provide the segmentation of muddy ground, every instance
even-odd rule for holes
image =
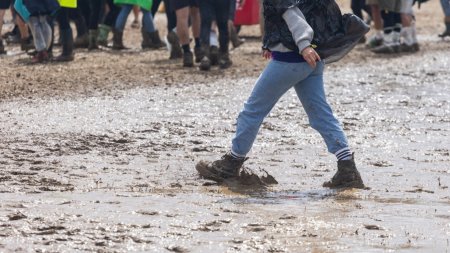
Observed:
[[[243,46],[232,51],[233,67],[227,71],[213,70],[208,73],[182,68],[180,62],[168,60],[167,50],[140,52],[138,30],[128,29],[126,43],[134,48],[125,53],[76,51],[76,61],[64,64],[28,65],[28,57],[9,45],[10,55],[0,57],[0,252],[72,252],[87,251],[110,252],[450,252],[450,94],[448,90],[450,77],[450,40],[442,41],[436,37],[443,29],[441,12],[438,1],[432,1],[417,12],[421,52],[379,57],[359,46],[340,62],[327,67],[325,78],[329,101],[342,122],[356,156],[358,166],[369,189],[340,191],[324,189],[320,186],[335,173],[335,158],[327,153],[320,136],[309,127],[306,116],[293,91],[286,94],[264,123],[248,162],[249,168],[266,170],[278,180],[279,184],[262,191],[223,187],[199,178],[193,166],[201,159],[214,160],[228,150],[235,126],[235,119],[265,63],[259,56],[258,27],[244,27],[241,34],[248,38]],[[156,18],[162,34],[165,20],[162,14]]]

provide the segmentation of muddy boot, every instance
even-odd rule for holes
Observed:
[[[34,49],[34,45],[31,37],[30,35],[29,37],[25,39],[21,39],[21,44],[20,42],[21,50],[27,52],[30,50]]]
[[[150,33],[145,31],[142,28],[141,31],[143,37],[142,48],[145,49],[158,49],[165,46],[165,45],[161,40],[159,36],[159,32],[157,30],[153,32]],[[144,46],[145,43],[145,48]]]
[[[43,51],[37,52],[32,59],[31,62],[33,64],[43,63],[49,60],[48,52],[45,50]]]
[[[228,28],[229,32],[230,40],[232,44],[233,48],[237,48],[238,47],[244,43],[244,40],[240,39],[238,36],[236,29],[232,23],[229,23]]]
[[[381,31],[376,31],[376,33],[367,39],[366,46],[366,47],[370,49],[375,48],[382,45],[383,43],[383,32]]]
[[[438,35],[439,37],[444,38],[448,36],[450,37],[450,17],[446,17],[446,21],[445,23],[446,29],[443,33]]]
[[[162,42],[159,35],[159,31],[157,30],[155,30],[155,31],[149,34],[153,44],[153,48],[158,49],[166,46],[164,42]]]
[[[400,45],[400,52],[411,53],[416,52],[416,50],[414,46],[413,31],[413,27],[411,26],[409,27],[403,27],[400,34],[402,39],[402,43]]]
[[[112,49],[115,50],[122,50],[127,49],[123,44],[123,32],[115,30],[113,32],[113,42]]]
[[[202,177],[208,179],[213,180],[220,183],[227,179],[234,178],[239,176],[239,171],[243,164],[248,158],[237,159],[233,158],[231,154],[227,153],[219,160],[215,161],[211,163],[203,161],[201,161],[196,165],[196,169]]]
[[[149,33],[147,32],[143,29],[141,29],[142,41],[141,45],[142,49],[151,49],[152,47],[152,43]]]
[[[61,30],[61,34],[60,35],[62,39],[62,51],[61,55],[55,58],[54,60],[58,62],[64,62],[73,61],[74,59],[73,51],[74,45],[74,41],[73,37],[72,32],[71,30]]]
[[[229,56],[229,54],[228,52],[222,53],[221,51],[219,59],[219,66],[221,69],[225,69],[229,68],[232,64],[232,62]]]
[[[205,45],[207,46],[202,46],[203,56],[200,62],[199,69],[200,67],[200,70],[206,71],[210,70],[211,66],[210,53],[210,49],[209,45]]]
[[[89,30],[89,41],[88,50],[93,50],[98,49],[97,39],[98,37],[98,30]]]
[[[77,48],[88,48],[89,44],[89,34],[87,33],[84,34],[76,38],[74,42],[74,47]]]
[[[194,47],[194,50],[195,62],[199,63],[204,56],[204,52],[202,48],[200,47]]]
[[[7,53],[4,48],[3,42],[0,38],[0,56],[2,54],[6,54]]]
[[[323,187],[336,188],[358,188],[362,189],[365,188],[364,184],[360,175],[357,169],[354,161],[354,157],[350,160],[346,160],[338,161],[338,170],[331,180],[323,184]]]
[[[177,35],[174,31],[170,31],[167,36],[167,40],[170,46],[170,55],[169,59],[176,59],[181,58],[183,57],[183,53],[180,45],[178,36]]]
[[[394,31],[390,33],[385,35],[383,39],[383,43],[382,45],[372,49],[372,53],[373,52],[377,54],[388,54],[399,53],[400,51],[400,33]]]
[[[190,52],[185,52],[183,55],[183,67],[193,67],[194,65],[194,61],[192,52],[188,51]]]
[[[98,45],[102,46],[107,47],[108,43],[108,37],[111,30],[111,27],[103,24],[100,24],[99,27],[99,31],[97,39],[97,45]]]
[[[210,49],[210,57],[211,65],[214,66],[215,66],[219,64],[219,57],[220,53],[219,52],[219,48],[216,46],[211,46]]]

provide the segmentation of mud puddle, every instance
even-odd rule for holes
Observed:
[[[193,165],[200,159],[214,160],[226,152],[234,129],[234,120],[255,78],[228,80],[192,86],[178,85],[167,89],[159,87],[118,91],[116,95],[70,99],[12,100],[2,102],[0,107],[1,135],[1,183],[0,233],[2,250],[26,251],[30,249],[58,251],[83,251],[115,249],[119,251],[190,252],[305,252],[383,251],[428,252],[447,250],[450,231],[450,197],[448,188],[450,180],[449,131],[450,94],[446,92],[448,60],[439,56],[442,52],[427,52],[420,66],[410,63],[418,56],[411,56],[411,61],[393,59],[388,67],[397,66],[397,71],[387,71],[382,59],[376,59],[365,65],[329,66],[326,76],[328,93],[336,114],[340,117],[355,149],[359,168],[370,190],[338,192],[321,188],[322,183],[334,174],[334,158],[327,154],[320,138],[308,125],[306,117],[293,92],[286,94],[264,124],[248,164],[250,168],[267,170],[280,183],[260,192],[244,192],[207,183],[198,177]],[[364,79],[357,73],[365,73]]]
[[[436,40],[438,18],[434,14],[439,2],[430,2],[434,9],[425,8],[417,15],[422,49],[418,54],[394,56],[375,56],[359,46],[339,64],[327,66],[325,77],[328,99],[342,123],[356,155],[357,165],[369,190],[334,191],[320,187],[335,173],[335,158],[327,152],[320,136],[312,130],[294,92],[286,94],[264,123],[246,166],[255,170],[265,170],[279,182],[263,190],[251,191],[215,185],[199,177],[194,167],[199,160],[215,160],[228,151],[235,126],[235,119],[265,62],[255,60],[261,45],[256,41],[249,41],[231,54],[236,65],[224,74],[214,69],[209,76],[197,71],[185,70],[167,59],[166,52],[146,52],[128,57],[99,51],[93,56],[83,51],[76,52],[78,60],[68,65],[26,66],[21,64],[23,56],[7,56],[1,59],[5,66],[0,75],[0,204],[0,252],[72,252],[77,251],[126,252],[450,252],[450,147],[450,110],[448,41]],[[139,30],[127,42],[139,37]]]

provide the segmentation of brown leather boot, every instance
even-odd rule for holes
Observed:
[[[239,176],[239,172],[244,162],[248,159],[246,158],[238,159],[234,158],[231,154],[227,153],[220,159],[211,163],[209,162],[201,161],[196,165],[196,169],[202,177],[219,182],[223,182],[224,180]]]

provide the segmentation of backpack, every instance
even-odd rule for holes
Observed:
[[[364,35],[368,32],[370,28],[365,22],[355,15],[351,14],[346,14],[342,15],[341,11],[335,0],[297,0],[297,5],[304,15],[308,23],[314,31],[314,36],[312,44],[315,49],[324,61],[327,63],[335,62],[345,56],[350,50],[354,48]]]

